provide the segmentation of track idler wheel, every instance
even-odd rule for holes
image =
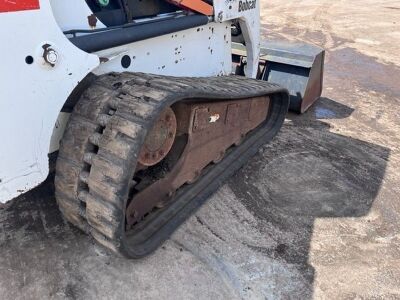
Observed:
[[[167,107],[161,114],[156,122],[152,128],[147,135],[143,146],[139,155],[138,161],[138,165],[139,169],[156,165],[165,158],[171,149],[175,139],[177,127],[177,122],[175,114],[171,108]]]

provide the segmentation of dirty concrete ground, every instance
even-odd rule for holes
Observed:
[[[1,299],[278,299],[400,299],[400,86],[400,1],[369,0],[341,1],[320,0],[286,1],[271,0],[263,4],[263,34],[275,38],[306,41],[323,46],[328,50],[324,97],[303,116],[289,114],[281,134],[231,179],[153,255],[138,261],[131,261],[116,257],[95,244],[91,239],[64,221],[55,204],[51,179],[36,189],[6,205],[0,212],[0,295]]]

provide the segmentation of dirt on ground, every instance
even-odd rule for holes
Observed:
[[[400,299],[400,85],[400,2],[377,0],[334,1],[326,0],[285,1],[272,0],[263,2],[263,37],[309,42],[327,48],[324,97],[304,115],[289,114],[281,133],[230,180],[154,254],[142,260],[133,261],[117,257],[96,245],[94,241],[64,221],[54,200],[52,178],[38,188],[0,208],[0,299],[304,299]]]

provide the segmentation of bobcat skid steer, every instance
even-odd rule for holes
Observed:
[[[45,180],[49,172],[49,159],[56,154],[55,181],[56,199],[62,213],[67,220],[92,236],[106,247],[129,258],[139,258],[154,250],[234,172],[279,132],[288,109],[291,86],[281,86],[267,81],[278,63],[281,76],[286,73],[283,66],[305,69],[300,86],[294,77],[299,76],[298,70],[286,72],[299,89],[308,85],[308,68],[322,70],[322,61],[316,68],[310,63],[323,52],[311,54],[308,64],[296,61],[288,51],[277,52],[273,55],[260,57],[260,0],[216,0],[212,1],[190,0],[0,0],[0,54],[3,59],[0,70],[1,139],[0,154],[0,202],[4,203],[33,188]],[[241,48],[232,54],[232,33],[242,38]],[[232,76],[232,65],[241,71]],[[298,99],[305,97],[302,91]]]

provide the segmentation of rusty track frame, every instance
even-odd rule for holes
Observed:
[[[200,177],[204,169],[212,162],[217,163],[221,161],[229,147],[240,144],[248,133],[257,127],[267,118],[270,105],[270,97],[258,97],[233,101],[213,101],[208,103],[206,99],[199,101],[181,102],[174,105],[174,109],[179,126],[177,130],[177,136],[187,136],[186,144],[182,152],[179,146],[173,151],[181,153],[170,153],[170,156],[179,157],[172,168],[158,180],[154,182],[133,196],[127,208],[126,216],[128,229],[138,222],[156,206],[161,207],[168,203],[179,188],[186,183],[192,184]],[[147,137],[144,146],[147,150],[147,143],[159,145],[159,134],[153,134],[154,128],[159,131],[161,127],[165,124],[164,115],[172,115],[171,111],[167,113],[163,112],[161,116]],[[169,141],[167,137],[162,139]],[[155,155],[155,159],[160,157]],[[138,163],[142,163],[141,158]],[[164,156],[167,152],[163,151]]]

